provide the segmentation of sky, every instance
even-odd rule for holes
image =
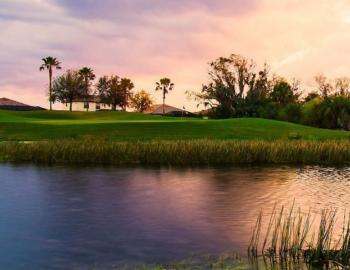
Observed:
[[[208,63],[221,56],[228,56],[233,52],[255,60],[260,67],[266,61],[270,66],[272,72],[282,76],[301,80],[304,93],[315,88],[314,76],[322,72],[331,78],[350,75],[350,0],[344,0],[204,0],[0,0],[0,97],[7,97],[33,105],[48,107],[46,90],[48,82],[48,73],[39,71],[42,57],[55,56],[62,62],[63,70],[54,74],[59,75],[67,69],[77,69],[83,66],[88,66],[93,68],[97,76],[115,74],[133,79],[135,90],[145,89],[153,95],[156,102],[161,102],[161,93],[154,91],[156,81],[165,76],[171,78],[175,84],[175,88],[167,97],[166,103],[196,111],[196,103],[185,96],[186,90],[199,91],[202,84],[207,82]]]

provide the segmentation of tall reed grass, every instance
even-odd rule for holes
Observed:
[[[259,213],[256,224],[253,231],[251,241],[248,249],[248,253],[251,258],[256,258],[260,256],[269,257],[273,262],[294,261],[298,261],[302,260],[307,263],[321,265],[327,265],[332,264],[348,269],[350,266],[350,216],[344,215],[341,232],[340,233],[335,230],[335,225],[338,220],[337,210],[328,209],[322,210],[319,216],[311,215],[311,211],[304,213],[299,208],[295,210],[294,205],[288,210],[283,207],[278,211],[274,208],[270,217],[266,230],[262,230],[263,222],[263,212]],[[259,242],[257,239],[265,239]]]
[[[247,164],[344,164],[350,163],[350,141],[345,140],[329,141],[231,141],[205,140],[196,140],[137,142],[120,142],[104,140],[85,139],[87,140],[65,140],[33,142],[29,143],[17,142],[0,142],[0,161],[13,162],[27,162],[55,164],[59,163],[80,164],[161,164],[184,165],[205,165],[210,164],[214,165]]]

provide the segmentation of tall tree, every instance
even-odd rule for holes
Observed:
[[[350,78],[346,77],[340,77],[335,79],[335,86],[336,94],[342,96],[349,96],[350,92]]]
[[[121,103],[122,97],[122,96],[119,90],[119,85],[120,79],[119,77],[115,75],[111,75],[110,77],[106,76],[101,77],[98,82],[97,85],[97,89],[101,102],[112,106],[112,110],[115,111],[117,106]]]
[[[270,96],[272,101],[275,102],[280,105],[285,105],[293,103],[297,103],[300,95],[299,91],[299,85],[298,81],[294,80],[291,84],[287,82],[284,78],[277,78]]]
[[[266,100],[272,88],[272,83],[269,77],[269,68],[267,64],[264,64],[264,68],[260,71],[259,72],[257,78],[255,75],[251,75],[250,83],[249,84],[249,88],[247,92],[246,98],[249,103],[260,103],[265,100]]]
[[[89,109],[89,101],[88,101],[90,89],[90,82],[94,80],[96,76],[95,75],[93,69],[92,69],[88,67],[83,67],[83,68],[79,70],[79,73],[81,77],[82,75],[84,82],[84,108],[85,106],[87,113]]]
[[[84,96],[84,81],[82,76],[76,71],[68,70],[66,73],[56,78],[53,82],[52,93],[54,97],[58,100],[63,103],[70,104],[70,111],[72,111],[72,104],[75,99],[80,98]]]
[[[320,93],[323,98],[328,98],[328,96],[332,94],[333,89],[333,85],[329,82],[328,78],[322,74],[318,74],[320,75],[315,76],[315,80],[318,86],[318,89]]]
[[[49,74],[49,96],[50,108],[50,112],[52,109],[52,103],[54,100],[53,101],[52,88],[52,82],[53,70],[54,68],[58,70],[61,69],[60,63],[56,58],[49,56],[47,57],[42,59],[42,63],[43,62],[39,69],[40,71],[47,70],[48,70]]]
[[[130,79],[125,78],[121,78],[115,75],[109,76],[111,77],[105,76],[100,78],[97,84],[97,90],[101,100],[100,101],[112,106],[112,110],[116,110],[117,106],[120,106],[124,111],[128,105],[129,99],[132,94],[131,90],[133,89],[134,85]]]
[[[163,116],[165,113],[165,103],[166,95],[171,91],[174,89],[174,85],[169,78],[163,78],[158,82],[156,82],[156,91],[162,91],[163,97]]]
[[[143,112],[147,110],[152,106],[153,102],[152,98],[150,94],[144,90],[140,90],[140,91],[133,95],[131,99],[131,101],[132,107],[136,109],[136,111],[141,112]]]
[[[123,110],[124,111],[125,111],[129,104],[129,101],[132,95],[132,90],[134,87],[134,85],[130,79],[126,78],[122,78],[120,81],[120,90],[122,93],[122,100],[121,104],[120,104]]]
[[[241,114],[240,110],[244,102],[245,94],[247,91],[251,90],[251,95],[256,87],[256,79],[257,75],[254,71],[255,67],[253,60],[249,60],[239,55],[233,54],[228,57],[221,57],[210,63],[209,78],[209,83],[202,86],[201,93],[194,93],[195,99],[206,107],[208,107],[218,115],[224,117],[237,116]],[[264,74],[261,74],[261,81],[263,78]]]

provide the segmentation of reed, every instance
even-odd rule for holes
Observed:
[[[92,138],[81,140],[64,140],[29,142],[0,142],[0,161],[11,162],[27,162],[57,164],[63,163],[72,164],[114,164],[118,165],[135,164],[143,164],[202,165],[259,164],[350,164],[350,141],[346,140],[328,141],[236,141],[202,140],[160,141],[142,142],[119,142],[108,140],[101,140]]]
[[[307,213],[302,213],[301,208],[295,209],[293,205],[287,212],[283,206],[279,212],[274,208],[271,214],[270,219],[265,232],[261,229],[263,225],[262,216],[262,212],[259,213],[256,224],[253,230],[251,242],[248,249],[248,253],[251,258],[256,258],[260,256],[271,258],[271,261],[283,263],[292,261],[294,262],[302,260],[307,263],[314,265],[323,265],[332,263],[342,267],[350,268],[350,214],[347,218],[344,213],[343,229],[340,237],[335,236],[335,226],[337,222],[337,211],[332,209],[326,209],[321,211],[319,218],[319,223],[312,227],[314,218],[311,214],[311,210]],[[257,240],[261,238],[260,233],[264,233],[264,240],[262,243]]]

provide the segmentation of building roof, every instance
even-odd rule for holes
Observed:
[[[160,115],[163,114],[163,104],[158,104],[150,107],[145,113],[150,114]],[[182,109],[177,108],[166,104],[164,106],[164,112],[165,114],[180,113],[184,113],[186,114],[190,112],[188,112]]]
[[[0,98],[0,106],[18,106],[20,107],[29,106],[31,105],[24,104],[7,98]]]
[[[40,107],[36,107],[32,106],[16,101],[6,98],[0,98],[0,109],[5,110],[10,110],[23,111],[42,110],[46,110]]]

